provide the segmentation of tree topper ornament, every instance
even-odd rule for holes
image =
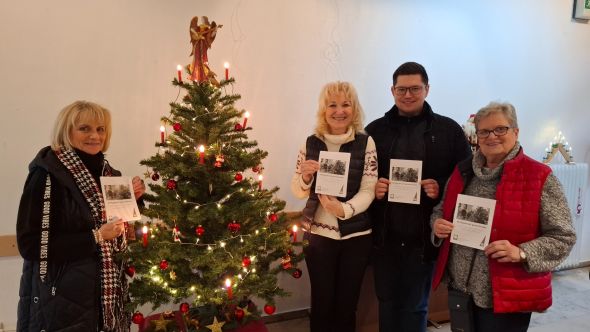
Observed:
[[[192,45],[191,56],[194,56],[193,61],[190,67],[191,71],[190,79],[194,81],[201,82],[208,81],[215,86],[219,86],[219,82],[215,78],[216,74],[209,69],[207,52],[215,39],[217,31],[223,25],[218,25],[214,22],[210,23],[206,15],[201,17],[201,23],[196,15],[191,21],[190,26],[190,41]]]

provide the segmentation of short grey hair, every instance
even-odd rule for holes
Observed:
[[[492,114],[500,113],[505,116],[509,123],[512,128],[518,128],[517,118],[516,111],[513,105],[509,103],[494,102],[490,102],[489,104],[479,110],[476,114],[474,120],[475,127],[478,128],[478,123],[484,118]]]

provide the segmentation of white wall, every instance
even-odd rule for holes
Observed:
[[[108,157],[111,163],[128,174],[140,174],[145,171],[137,162],[155,153],[154,142],[158,139],[159,117],[169,112],[168,103],[176,98],[177,92],[170,84],[175,74],[175,65],[188,63],[190,50],[188,27],[191,17],[205,15],[223,25],[209,54],[211,68],[221,75],[223,61],[231,62],[231,75],[237,80],[234,90],[243,96],[239,106],[251,111],[252,136],[270,154],[265,163],[265,183],[282,187],[279,196],[288,202],[287,210],[297,210],[303,205],[289,193],[289,180],[294,167],[297,150],[313,127],[317,96],[322,85],[331,80],[349,80],[357,87],[368,122],[380,116],[393,104],[389,90],[393,70],[403,62],[413,60],[424,64],[431,78],[429,101],[437,111],[463,123],[469,115],[492,100],[511,101],[518,110],[522,143],[529,154],[538,158],[549,141],[560,130],[567,136],[579,162],[590,162],[590,144],[586,132],[590,117],[590,24],[571,20],[573,1],[563,0],[480,1],[340,0],[263,1],[159,0],[96,1],[54,0],[50,1],[0,1],[0,110],[3,124],[0,130],[0,210],[5,219],[0,223],[0,234],[14,234],[18,201],[27,172],[26,167],[39,148],[48,144],[49,131],[56,115],[63,106],[76,99],[95,100],[113,110],[114,133]],[[1,260],[8,277],[4,272],[0,289],[0,322],[14,326],[20,259]],[[298,296],[279,304],[279,311],[307,307],[308,287],[304,278],[286,283]],[[585,256],[590,261],[590,235],[582,234]]]

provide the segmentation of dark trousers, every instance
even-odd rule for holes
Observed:
[[[362,281],[369,258],[372,245],[372,238],[370,234],[343,240],[336,240],[313,234],[305,233],[303,238],[309,241],[309,245],[303,249],[309,273],[311,288],[311,307],[310,328],[311,332],[351,332],[355,331],[356,319],[356,310]]]
[[[527,332],[530,321],[531,315],[531,312],[523,313],[493,313],[493,309],[487,309],[474,306],[474,314],[475,332],[495,332],[499,331],[504,332]]]
[[[373,256],[375,287],[376,294],[379,301],[379,332],[425,332],[427,324],[428,301],[430,294],[431,284],[434,265],[434,261],[423,262],[423,250],[401,246],[397,248],[388,247],[376,249]]]

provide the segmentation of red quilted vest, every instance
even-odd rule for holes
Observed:
[[[501,180],[497,186],[495,211],[490,238],[490,242],[504,239],[515,245],[537,238],[540,234],[539,213],[542,189],[547,177],[551,172],[549,167],[530,158],[523,153],[522,149],[515,158],[505,163]],[[495,313],[544,311],[552,304],[551,285],[551,272],[535,273],[529,273],[523,268],[522,263],[499,263],[495,260],[489,259],[489,271],[491,278],[493,297],[493,308]],[[446,196],[443,206],[443,219],[452,220],[458,194],[463,192],[464,182],[457,167],[455,168],[448,185]],[[441,281],[446,267],[450,249],[450,242],[448,237],[443,243],[438,258],[433,281],[433,289],[437,288]]]

